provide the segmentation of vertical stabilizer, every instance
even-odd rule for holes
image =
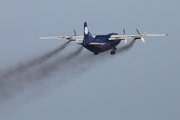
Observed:
[[[83,45],[86,45],[93,41],[93,39],[94,39],[89,31],[88,27],[86,22],[84,22],[84,36]]]

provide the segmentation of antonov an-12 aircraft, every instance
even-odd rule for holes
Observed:
[[[149,36],[166,36],[169,34],[149,34],[143,33],[145,34],[140,34],[138,30],[136,28],[136,30],[138,34],[136,35],[125,35],[125,30],[123,29],[124,34],[122,35],[120,35],[116,33],[110,33],[106,35],[94,35],[93,37],[89,31],[87,24],[87,22],[84,22],[84,36],[77,36],[75,30],[74,33],[76,35],[68,36],[61,36],[43,37],[39,37],[39,39],[56,39],[65,40],[76,41],[77,43],[77,44],[81,45],[90,51],[94,53],[94,55],[98,55],[98,54],[106,51],[111,50],[110,54],[113,55],[114,55],[117,48],[115,47],[122,41],[120,40],[124,40],[126,45],[127,41],[127,39],[132,39],[136,40],[137,39],[141,39],[143,43],[144,41],[145,43],[144,37]],[[82,40],[82,43],[79,43],[79,40]]]

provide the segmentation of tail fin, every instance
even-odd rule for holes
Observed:
[[[84,36],[83,45],[86,45],[93,41],[94,38],[92,36],[88,29],[87,23],[85,21],[84,23]]]

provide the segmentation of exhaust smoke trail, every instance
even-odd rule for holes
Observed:
[[[0,100],[1,102],[1,97],[8,98],[13,96],[11,95],[16,95],[20,93],[18,92],[24,91],[25,88],[28,84],[28,87],[34,85],[44,87],[45,83],[46,82],[44,78],[49,81],[54,73],[61,75],[61,77],[58,82],[61,86],[62,82],[64,82],[75,77],[77,77],[84,72],[85,72],[92,67],[91,66],[98,62],[99,61],[103,60],[104,58],[108,59],[109,58],[113,58],[109,54],[108,52],[104,53],[99,54],[101,55],[95,56],[90,53],[85,53],[80,56],[81,50],[82,52],[83,47],[81,47],[75,51],[64,56],[61,56],[49,62],[44,63],[46,61],[57,53],[65,48],[69,41],[63,45],[59,48],[29,62],[28,63],[23,65],[25,70],[23,70],[19,71],[20,67],[19,66],[15,67],[14,71],[9,71],[9,76],[11,77],[0,77],[6,80],[2,81],[0,81]],[[136,40],[132,40],[128,45],[121,47],[117,49],[117,54],[120,53],[127,51],[133,46]],[[15,70],[18,70],[18,72],[15,72]],[[57,81],[53,81],[53,83],[55,82],[56,83]],[[33,69],[28,69],[28,68],[32,68]],[[38,67],[35,65],[39,65]],[[40,64],[43,63],[45,64]]]
[[[132,48],[136,40],[134,38],[129,44],[124,46],[117,49],[117,53],[121,53],[127,51],[131,48]]]
[[[73,59],[75,59],[79,56],[83,49],[83,47],[78,48],[76,51],[75,51],[66,56],[60,57],[50,63],[48,63],[38,68],[39,69],[35,71],[38,72],[33,75],[33,76],[39,79],[49,76],[50,74],[56,71],[58,71],[59,74],[61,74],[61,72],[65,73],[66,68],[67,70],[66,66],[72,62],[69,62]],[[72,69],[74,68],[69,68]]]
[[[13,77],[9,77],[9,78],[5,80],[1,80],[0,83],[0,102],[2,98],[7,98],[11,97],[24,90],[27,85],[29,86],[32,85],[37,85],[37,84],[41,86],[41,85],[45,85],[43,78],[48,77],[50,77],[52,73],[58,70],[61,70],[58,72],[61,72],[60,75],[62,72],[63,70],[61,69],[65,69],[67,64],[68,64],[68,61],[77,57],[82,51],[83,47],[80,47],[80,48],[71,53],[66,56],[60,57],[59,58],[52,61],[53,62],[43,64],[42,67],[40,64],[37,68],[27,69],[27,71],[23,73],[17,74],[16,77],[13,73]],[[64,71],[63,73],[65,73]]]
[[[69,73],[71,75],[73,73],[77,73],[77,71],[81,73],[85,70],[89,68],[92,64],[98,61],[100,61],[105,58],[107,59],[107,57],[110,58],[109,53],[106,52],[104,53],[99,54],[101,55],[95,56],[91,53],[87,53],[80,56],[78,56],[81,52],[83,48],[84,47],[80,47],[78,50],[64,57],[60,57],[51,63],[43,66],[38,70],[38,75],[37,73],[38,78],[42,78],[46,76],[48,76],[52,73],[56,71],[58,71],[59,74],[65,73]],[[135,39],[128,44],[122,47],[118,48],[117,53],[121,53],[127,51],[132,47],[135,42]],[[74,71],[70,73],[69,71]]]
[[[0,80],[5,79],[6,79],[13,76],[13,75],[20,74],[23,72],[27,71],[27,69],[28,69],[35,66],[39,64],[41,64],[49,59],[58,53],[66,47],[68,43],[72,42],[70,41],[68,41],[62,45],[54,50],[49,52],[50,53],[47,53],[37,58],[35,58],[35,59],[24,64],[20,64],[12,68],[8,69],[3,73],[0,73]]]

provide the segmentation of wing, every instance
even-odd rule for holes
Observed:
[[[149,36],[166,36],[169,34],[139,34],[135,35],[113,35],[108,39],[111,40],[125,40],[125,44],[127,44],[127,39],[133,38],[134,40],[137,39],[141,39],[143,43],[144,41],[145,43],[145,41],[144,37]]]
[[[166,36],[169,34],[139,34],[135,35],[113,35],[108,39],[111,40],[124,40],[132,38],[135,39],[142,39],[142,37],[151,36]]]
[[[72,40],[76,41],[79,40],[83,40],[84,36],[53,36],[49,37],[40,37],[37,39],[53,39],[66,40]]]

